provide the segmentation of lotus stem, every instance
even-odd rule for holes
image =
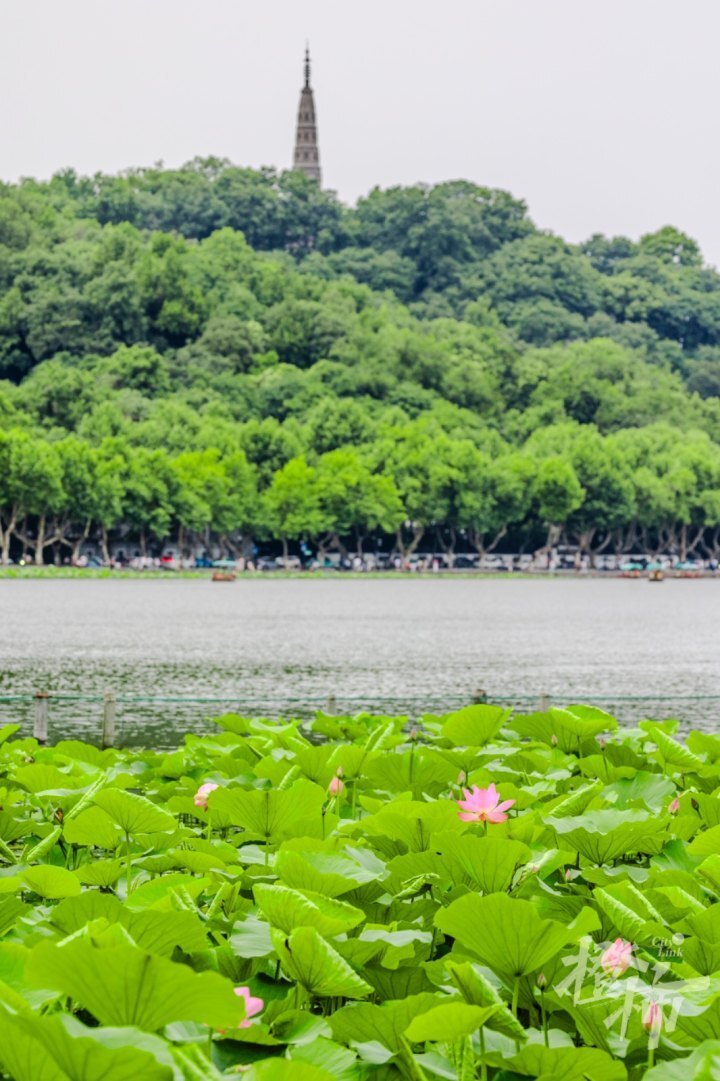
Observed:
[[[512,1001],[512,1005],[511,1007],[513,1016],[517,1019],[518,1007],[520,984],[520,978],[516,976],[513,989]]]
[[[479,1031],[479,1039],[481,1059],[480,1068],[480,1075],[481,1081],[487,1081],[488,1076],[487,1065],[485,1058],[485,1044],[484,1031],[481,1025]]]

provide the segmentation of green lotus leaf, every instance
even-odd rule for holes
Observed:
[[[65,839],[68,843],[82,846],[103,848],[111,851],[117,848],[123,837],[122,831],[110,815],[98,806],[94,806],[82,811],[75,817],[68,819],[64,822],[63,831]]]
[[[511,728],[520,735],[541,741],[549,745],[556,743],[559,749],[566,753],[578,752],[586,742],[600,734],[617,728],[617,723],[610,715],[598,710],[568,707],[567,709],[551,709],[545,713],[535,713],[524,716],[517,715],[512,718]]]
[[[639,771],[631,778],[620,778],[607,786],[603,794],[606,801],[616,808],[625,809],[631,807],[639,807],[655,813],[665,812],[676,791],[676,786],[670,779],[660,774]]]
[[[241,827],[248,832],[273,843],[292,836],[309,835],[311,826],[320,835],[322,831],[322,808],[327,798],[325,790],[307,780],[298,780],[288,789],[245,790],[235,787],[224,787],[212,792],[208,802],[211,812],[216,808],[228,817],[233,824]]]
[[[657,722],[649,721],[641,721],[638,726],[657,747],[657,756],[662,764],[680,772],[702,773],[705,765],[687,746],[673,739]]]
[[[177,946],[187,953],[205,950],[208,944],[203,924],[194,912],[186,911],[173,911],[165,912],[150,910],[132,912],[125,909],[120,920],[138,947],[150,953],[169,958]]]
[[[716,796],[698,792],[693,794],[692,798],[697,805],[699,813],[705,825],[709,827],[714,827],[720,825],[720,798]]]
[[[655,910],[641,891],[629,881],[623,881],[618,884],[596,889],[593,895],[596,904],[610,921],[617,934],[627,940],[650,947],[662,943],[671,943],[672,931],[665,925],[659,912]]]
[[[99,791],[94,797],[94,803],[108,814],[113,821],[129,836],[174,830],[177,824],[173,816],[143,796],[135,794],[116,788],[106,788]]]
[[[87,778],[75,776],[48,763],[35,763],[15,770],[14,779],[18,784],[32,793],[43,793],[70,794],[87,784]]]
[[[81,893],[81,885],[77,877],[65,868],[48,865],[39,865],[30,867],[21,872],[21,879],[26,887],[40,896],[49,899],[56,899],[70,897]]]
[[[247,1081],[336,1081],[335,1075],[327,1070],[313,1064],[282,1059],[271,1060],[267,1059],[253,1065],[244,1075]]]
[[[267,922],[261,920],[251,915],[241,923],[237,924],[230,939],[230,944],[234,952],[238,957],[246,959],[269,956],[274,950],[270,926]]]
[[[292,1048],[290,1052],[290,1059],[293,1063],[300,1062],[327,1071],[337,1081],[358,1081],[360,1075],[357,1070],[357,1057],[354,1052],[337,1044],[323,1037],[318,1037],[310,1043],[303,1043]]]
[[[74,872],[78,879],[83,885],[107,888],[114,886],[123,873],[126,863],[121,859],[107,859],[105,860],[97,860],[80,866]]]
[[[66,935],[73,934],[89,923],[99,919],[106,919],[109,923],[118,922],[124,911],[122,904],[114,895],[93,890],[84,892],[79,896],[68,897],[53,909],[50,917],[53,925],[57,927]]]
[[[393,1055],[400,1052],[405,1032],[415,1017],[430,1010],[442,1002],[441,996],[426,992],[396,1001],[387,1002],[382,1005],[364,1003],[350,1004],[337,1011],[329,1017],[334,1040],[351,1047],[363,1044],[379,1043]]]
[[[670,1062],[663,1062],[646,1072],[644,1076],[644,1081],[699,1081],[711,1081],[720,1076],[720,1040],[705,1040],[689,1055]]]
[[[6,897],[0,901],[0,939],[13,928],[19,918],[30,911],[29,907],[22,901],[14,897]]]
[[[465,707],[447,716],[441,728],[442,737],[450,742],[455,747],[483,746],[496,736],[511,714],[512,710],[490,705],[478,704]]]
[[[433,834],[454,830],[460,832],[466,828],[465,824],[458,819],[458,807],[454,801],[440,800],[430,803],[415,801],[395,800],[377,813],[363,820],[362,825],[363,831],[371,836],[380,836],[401,842],[410,851],[422,851],[428,848]]]
[[[287,936],[278,931],[272,931],[272,939],[283,969],[290,978],[298,982],[309,994],[322,997],[341,996],[348,998],[362,998],[372,992],[372,987],[362,978],[354,970],[326,940],[313,927],[299,927]]]
[[[234,994],[232,983],[215,972],[195,972],[186,966],[150,954],[129,943],[110,940],[111,944],[102,947],[87,938],[75,937],[60,945],[43,941],[33,948],[26,962],[26,977],[40,987],[51,987],[68,995],[87,1009],[104,1026],[134,1026],[153,1033],[172,1021],[196,1021],[219,1028],[237,1027],[244,1016],[243,1000]]]
[[[686,850],[689,856],[702,859],[709,856],[720,855],[720,825],[716,825],[697,834],[692,841],[687,845]]]
[[[571,1047],[547,1048],[539,1044],[527,1044],[522,1050],[509,1059],[508,1064],[512,1070],[521,1075],[558,1081],[626,1081],[627,1071],[623,1063],[613,1059],[604,1051],[593,1048],[575,1048]]]
[[[559,847],[572,848],[593,863],[603,864],[635,852],[653,854],[658,853],[669,836],[666,831],[667,819],[638,809],[618,810],[597,810],[582,816],[562,818],[548,817],[544,823],[557,835]]]
[[[285,885],[302,891],[309,890],[322,893],[329,897],[337,897],[367,883],[375,881],[384,871],[384,864],[368,850],[363,855],[366,863],[361,863],[352,857],[348,851],[333,851],[322,847],[322,843],[304,840],[285,842],[278,850],[275,867],[277,873]]]
[[[414,752],[406,750],[401,753],[386,754],[373,760],[364,771],[364,777],[374,788],[392,793],[410,791],[416,800],[425,793],[436,796],[457,780],[457,769],[437,750],[422,748]]]
[[[489,1028],[494,1029],[517,1041],[523,1041],[527,1038],[525,1030],[507,1006],[496,990],[475,965],[468,962],[459,963],[448,958],[445,962],[445,967],[453,983],[467,1003],[477,1006],[485,1007],[494,1006],[496,1011],[486,1022]]]
[[[134,888],[131,894],[124,900],[125,907],[134,909],[155,908],[165,911],[175,907],[178,894],[185,894],[192,898],[197,898],[209,884],[209,880],[205,878],[198,878],[191,875],[178,873],[170,873],[144,882]]]
[[[511,899],[504,894],[493,894],[486,896],[466,895],[454,901],[445,909],[438,910],[434,921],[443,933],[451,936],[509,984],[517,977],[537,972],[563,948],[599,926],[597,916],[590,909],[584,908],[574,923],[567,925],[541,918],[532,902]]]
[[[440,853],[445,860],[449,861],[453,881],[458,884],[464,881],[475,885],[485,893],[503,892],[508,889],[518,868],[527,861],[531,854],[529,847],[518,841],[490,836],[478,837],[465,834],[437,834],[433,839],[433,849]]]
[[[583,785],[573,791],[550,802],[546,805],[553,817],[557,818],[581,815],[592,801],[603,789],[602,781],[593,781],[592,783]]]
[[[412,1043],[428,1042],[451,1042],[471,1035],[488,1022],[499,1009],[494,1005],[482,1007],[459,1001],[442,1003],[415,1017],[406,1030],[405,1034]]]
[[[258,884],[254,887],[255,900],[269,923],[288,934],[298,927],[314,927],[322,936],[331,936],[346,932],[355,927],[365,919],[364,913],[360,910],[342,902],[325,898],[319,894],[307,895],[280,885]]]
[[[68,1015],[40,1017],[29,1013],[15,1014],[0,1006],[3,1036],[0,1046],[0,1061],[16,1081],[134,1081],[173,1081],[172,1057],[166,1045],[161,1039],[131,1028],[119,1029],[88,1028]]]

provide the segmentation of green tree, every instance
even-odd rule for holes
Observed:
[[[316,470],[301,456],[290,461],[275,473],[263,499],[263,522],[268,535],[281,539],[284,563],[288,567],[289,553],[289,540],[296,540],[305,536],[313,537],[328,529],[328,516],[322,505],[321,492]]]

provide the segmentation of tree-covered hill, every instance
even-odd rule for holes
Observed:
[[[230,552],[252,537],[354,547],[383,531],[405,552],[417,545],[484,548],[508,539],[530,547],[564,534],[587,550],[642,542],[653,550],[720,552],[720,275],[705,265],[695,242],[669,227],[634,242],[597,236],[576,247],[535,228],[522,201],[466,182],[374,192],[350,209],[298,173],[256,172],[209,159],[175,171],[157,169],[83,179],[72,173],[0,188],[0,540],[4,559],[22,548],[41,559],[46,548],[68,555],[87,537],[120,531],[141,548],[211,536]]]

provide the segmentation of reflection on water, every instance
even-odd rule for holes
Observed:
[[[714,581],[670,581],[654,586],[642,580],[440,580],[248,580],[225,585],[204,580],[0,581],[0,696],[43,689],[69,694],[98,695],[111,688],[121,699],[117,725],[125,742],[169,745],[185,732],[208,730],[208,717],[231,707],[245,712],[299,714],[323,706],[333,694],[341,711],[371,710],[415,713],[454,707],[468,701],[478,686],[528,709],[542,693],[565,700],[607,699],[600,704],[629,721],[644,716],[675,715],[705,730],[716,730],[720,706],[720,677],[715,656],[720,635],[720,585]],[[94,739],[100,728],[101,702],[50,700],[50,725],[53,738],[72,734]],[[0,702],[0,720],[31,722],[32,704]],[[200,701],[189,703],[132,701],[144,696],[229,699],[226,704]]]

